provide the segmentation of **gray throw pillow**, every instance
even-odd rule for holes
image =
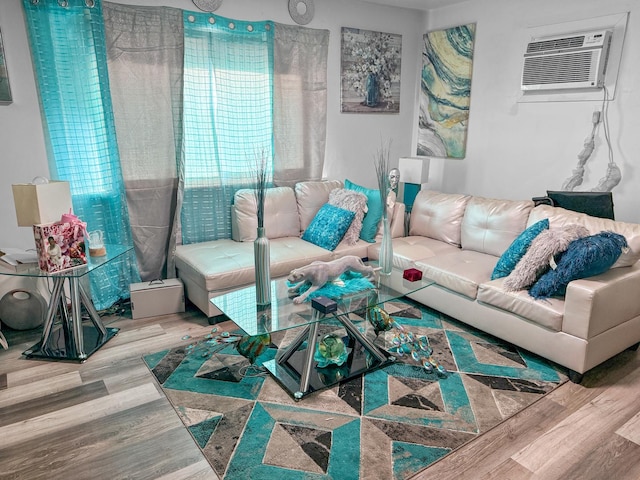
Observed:
[[[508,291],[514,291],[528,288],[535,283],[538,278],[548,269],[554,256],[567,250],[570,243],[574,240],[584,237],[589,236],[589,232],[585,227],[575,224],[565,226],[554,228],[541,232],[532,242],[529,248],[505,280],[503,286]]]
[[[367,211],[367,196],[362,193],[347,189],[340,189],[338,188],[331,191],[329,195],[329,204],[333,205],[340,208],[354,212],[355,214],[353,221],[345,234],[342,241],[349,245],[355,245],[359,239],[362,228],[364,215]]]

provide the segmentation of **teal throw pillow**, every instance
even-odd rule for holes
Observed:
[[[343,209],[330,204],[324,204],[317,213],[312,221],[301,237],[304,240],[331,251],[335,250],[351,224],[355,216],[355,212]]]
[[[535,282],[529,292],[531,296],[537,299],[547,298],[553,296],[565,296],[567,285],[573,280],[599,275],[609,270],[619,257],[624,249],[628,246],[624,236],[611,232],[601,232],[598,234],[580,238],[571,242],[558,261],[555,269],[550,269]]]
[[[371,243],[375,243],[375,237],[377,233],[380,221],[382,217],[384,205],[381,200],[379,190],[366,188],[356,184],[347,179],[345,179],[344,188],[362,193],[367,197],[367,206],[368,210],[363,219],[362,224],[362,228],[360,234],[360,238],[365,241]]]
[[[544,219],[537,222],[526,229],[517,237],[502,255],[498,261],[492,273],[491,280],[508,276],[513,270],[529,248],[533,240],[543,231],[549,228],[549,219]]]

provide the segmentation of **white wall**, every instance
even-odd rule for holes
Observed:
[[[397,164],[398,157],[409,154],[414,117],[413,108],[419,61],[421,37],[426,14],[412,10],[392,8],[357,1],[319,0],[315,2],[315,16],[307,27],[330,30],[328,74],[328,130],[325,169],[325,177],[347,179],[372,187],[376,186],[373,157],[382,140],[391,140],[392,163]],[[0,5],[0,21],[14,102],[8,106],[0,106],[0,160],[3,172],[0,181],[0,246],[32,247],[33,238],[29,228],[17,227],[10,184],[29,182],[36,176],[49,176],[34,76],[31,64],[21,0],[1,0]],[[400,114],[340,114],[340,30],[343,26],[394,33],[403,35],[401,75]],[[289,15],[286,0],[226,0],[215,13],[226,17],[250,20],[268,19],[283,23],[295,24]],[[116,3],[147,5],[163,5],[189,10],[198,10],[189,0],[120,0]]]
[[[622,171],[622,181],[613,191],[616,219],[640,223],[638,192],[640,172],[640,114],[640,65],[638,61],[640,1],[634,0],[565,0],[561,2],[550,0],[523,1],[503,0],[474,0],[450,7],[430,11],[424,31],[429,31],[476,22],[476,37],[466,158],[462,160],[431,160],[432,164],[443,164],[442,189],[449,192],[468,193],[490,197],[519,199],[544,195],[547,189],[558,190],[577,164],[577,156],[591,130],[592,113],[600,107],[601,101],[518,103],[523,49],[532,27],[606,16],[630,11],[614,101],[609,102],[609,117],[614,159]],[[608,158],[604,134],[601,127],[596,136],[596,148],[587,165],[583,184],[575,190],[590,190],[605,176]]]
[[[542,195],[548,189],[558,189],[576,165],[578,154],[591,128],[591,116],[598,102],[572,102],[518,103],[522,48],[529,27],[570,21],[630,11],[615,100],[610,103],[609,116],[615,160],[623,171],[623,181],[613,190],[617,219],[640,223],[640,212],[634,186],[638,184],[638,153],[640,149],[640,119],[634,114],[639,111],[640,93],[633,88],[640,84],[640,64],[636,61],[640,35],[636,18],[640,13],[639,0],[534,0],[475,0],[425,13],[355,1],[317,0],[315,18],[307,27],[329,29],[331,33],[329,53],[328,132],[325,168],[325,177],[351,180],[369,186],[375,186],[373,155],[382,140],[392,140],[392,164],[398,157],[412,155],[417,119],[415,105],[422,36],[427,31],[468,23],[477,23],[467,151],[465,160],[431,159],[431,172],[442,172],[439,186],[446,192],[463,192],[490,197],[519,199]],[[48,173],[41,122],[22,9],[22,0],[1,0],[0,21],[14,102],[8,106],[0,106],[0,161],[3,169],[0,178],[0,246],[30,246],[33,242],[30,229],[17,227],[10,186]],[[343,26],[403,34],[400,114],[340,114],[340,30]],[[291,24],[286,0],[226,0],[216,13],[222,16],[252,20],[268,19]],[[595,151],[587,167],[583,189],[594,187],[606,171],[607,154],[601,129]],[[189,0],[164,0],[164,5],[191,10],[197,10]],[[155,5],[161,2],[149,0],[120,0],[120,3]]]

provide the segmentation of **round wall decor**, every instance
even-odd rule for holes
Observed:
[[[207,12],[212,12],[218,9],[222,3],[223,0],[192,0],[195,5],[201,10]]]
[[[43,324],[45,315],[47,311],[47,305],[45,300],[38,292],[19,289],[15,289],[5,294],[0,301],[0,318],[4,324],[16,330],[27,330],[36,328]]]
[[[291,17],[297,24],[304,25],[309,23],[313,18],[315,10],[313,0],[289,0],[288,8]]]

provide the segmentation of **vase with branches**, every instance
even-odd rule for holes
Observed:
[[[264,150],[258,155],[256,155],[255,184],[254,190],[256,199],[257,227],[257,235],[254,244],[254,254],[256,289],[256,302],[258,306],[265,306],[271,304],[270,259],[270,243],[264,229],[264,212],[266,196],[266,192],[269,178],[268,165],[268,160]]]
[[[379,259],[380,273],[384,275],[391,274],[393,266],[393,248],[390,227],[390,221],[387,209],[387,200],[390,188],[389,175],[389,165],[390,149],[391,141],[381,144],[374,156],[374,160],[382,210],[383,234],[379,254]]]

